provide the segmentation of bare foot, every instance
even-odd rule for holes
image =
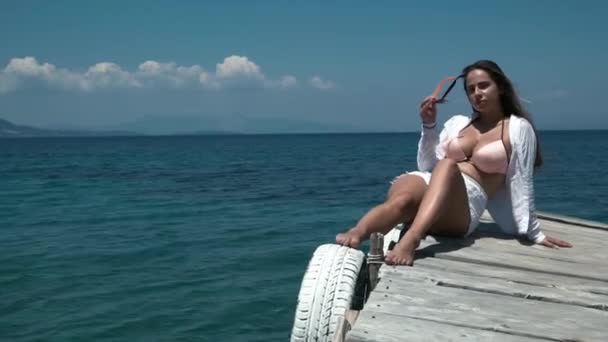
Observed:
[[[358,248],[360,246],[361,242],[365,237],[365,233],[359,228],[356,227],[351,229],[345,233],[341,233],[336,236],[336,242],[337,244],[354,248]]]
[[[413,266],[414,256],[416,248],[420,245],[420,237],[409,236],[406,234],[397,245],[394,246],[393,250],[389,252],[385,258],[385,262],[390,265],[402,265]]]

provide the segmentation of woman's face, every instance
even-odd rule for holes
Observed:
[[[474,69],[467,74],[466,79],[466,87],[469,100],[475,110],[482,113],[492,111],[501,110],[500,97],[500,93],[496,83],[492,80],[490,76],[486,71],[479,69]]]

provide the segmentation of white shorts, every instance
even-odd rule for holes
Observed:
[[[481,216],[486,208],[488,198],[482,186],[473,178],[461,172],[467,190],[467,194],[470,213],[470,222],[466,236],[467,236],[474,232],[479,224]],[[425,171],[414,171],[410,172],[407,172],[398,176],[391,181],[392,185],[397,179],[406,175],[415,175],[421,177],[427,185],[430,183],[431,176],[431,172]]]

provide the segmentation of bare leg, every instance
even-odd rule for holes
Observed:
[[[355,226],[345,233],[338,234],[336,237],[336,243],[354,248],[358,248],[361,242],[366,239],[374,232],[380,232],[385,234],[396,225],[402,222],[410,220],[415,215],[421,200],[427,187],[427,185],[421,177],[413,175],[407,175],[397,179],[389,191],[387,200],[383,203],[373,208],[364,215]]]
[[[439,162],[434,169],[430,184],[421,202],[417,213],[411,226],[401,240],[387,256],[385,260],[388,264],[413,265],[414,253],[419,244],[422,237],[432,228],[434,233],[463,236],[467,232],[470,219],[468,200],[465,184],[457,164],[448,158]]]

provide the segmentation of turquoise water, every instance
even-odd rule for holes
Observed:
[[[289,336],[299,285],[310,255],[319,244],[332,242],[336,233],[353,225],[366,209],[383,199],[390,179],[415,165],[417,134],[349,134],[341,135],[293,135],[23,139],[0,139],[0,341],[286,341]],[[539,209],[608,223],[608,135],[606,131],[540,133],[547,163],[536,179],[537,205]]]

